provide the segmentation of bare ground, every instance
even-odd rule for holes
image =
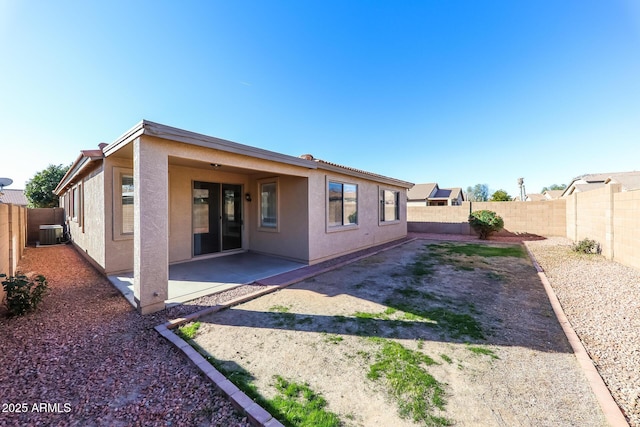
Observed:
[[[308,384],[327,399],[329,410],[338,414],[347,426],[410,426],[416,424],[399,416],[396,403],[389,396],[384,382],[367,380],[367,373],[381,346],[370,337],[389,339],[434,358],[439,364],[426,368],[445,387],[446,405],[443,411],[434,410],[435,415],[445,417],[458,426],[603,426],[606,422],[557,321],[533,266],[527,258],[440,257],[440,262],[427,266],[428,274],[415,275],[416,259],[437,259],[433,248],[418,240],[305,281],[280,291],[201,319],[202,325],[195,341],[228,368],[248,370],[262,395],[274,395],[273,375]],[[453,313],[470,315],[480,324],[484,338],[468,336],[441,323],[397,320],[408,302],[425,310],[440,308]],[[492,352],[497,358],[470,352],[470,344]],[[401,310],[390,317],[378,316],[390,307]],[[358,319],[357,312],[373,314],[371,319]]]

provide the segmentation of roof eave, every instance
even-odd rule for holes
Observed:
[[[317,169],[317,164],[312,161],[234,142],[189,131],[152,122],[147,120],[143,120],[130,129],[103,150],[106,156],[111,155],[130,142],[143,135],[151,136],[169,140],[223,151],[271,161],[302,167],[309,169]]]
[[[370,173],[366,173],[326,163],[327,162],[318,162],[317,164],[319,169],[327,170],[356,177],[389,185],[396,186],[408,189],[416,185],[413,183],[379,175]]]
[[[92,161],[100,160],[104,157],[100,156],[86,156],[81,154],[72,165],[53,191],[55,195],[60,195],[66,187],[76,179],[88,166]]]

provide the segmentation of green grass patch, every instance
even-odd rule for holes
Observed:
[[[433,245],[433,248],[437,250],[441,250],[448,254],[457,254],[469,256],[492,257],[512,257],[525,258],[526,254],[522,246],[499,246],[478,244],[474,243],[468,244],[460,244],[442,243],[444,244]]]
[[[177,335],[186,340],[194,339],[201,324],[200,322],[193,322],[186,325],[179,327],[178,330]]]
[[[424,367],[437,364],[432,358],[419,352],[408,349],[394,341],[376,338],[372,341],[381,344],[381,348],[375,355],[375,363],[371,365],[367,377],[374,381],[385,381],[388,392],[395,400],[399,409],[399,413],[402,418],[409,418],[416,422],[431,426],[441,426],[452,425],[448,419],[434,415],[434,409],[445,410],[444,386],[428,373]]]
[[[504,274],[498,273],[494,271],[491,271],[487,272],[487,277],[491,280],[498,281],[496,282],[501,282],[505,280],[506,278]]]
[[[446,363],[451,364],[453,363],[453,360],[449,356],[445,354],[441,354],[440,356]]]
[[[322,396],[316,393],[306,384],[301,384],[289,381],[279,376],[275,376],[276,383],[275,386],[278,392],[277,396],[270,400],[271,406],[279,416],[280,421],[286,426],[307,427],[337,427],[341,425],[340,420],[337,415],[325,409],[327,402]]]
[[[475,346],[467,346],[467,349],[473,353],[477,355],[484,355],[489,356],[494,359],[499,359],[499,358],[495,353],[495,352],[489,349],[483,347]]]
[[[267,399],[260,394],[253,382],[255,378],[242,367],[234,363],[222,362],[209,355],[197,345],[193,347],[207,359],[206,360],[249,397],[265,409],[287,427],[337,427],[342,424],[337,415],[326,410],[326,400],[320,395],[316,393],[306,384],[300,384],[288,381],[278,375],[274,376],[277,395],[271,399]]]
[[[344,339],[342,336],[333,334],[322,334],[326,336],[324,336],[324,342],[333,344],[337,344],[343,341]]]
[[[378,320],[393,322],[393,326],[414,326],[418,323],[433,327],[439,327],[443,329],[454,338],[459,338],[466,336],[473,339],[480,340],[485,338],[480,323],[470,315],[465,313],[456,313],[451,310],[442,307],[430,309],[418,309],[409,304],[399,303],[395,307],[379,313],[361,312],[353,313],[359,328],[359,335],[365,335],[370,334],[376,331],[375,324],[371,321]]]
[[[290,311],[290,307],[285,306],[281,305],[276,305],[269,308],[270,313],[271,312],[282,313],[287,313]]]
[[[414,263],[410,265],[412,275],[417,278],[421,278],[425,276],[432,275],[434,270],[433,266],[419,260]]]

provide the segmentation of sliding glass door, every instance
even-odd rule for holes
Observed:
[[[193,250],[194,256],[242,248],[242,185],[213,183],[194,181],[193,186],[193,203],[192,207],[193,217]]]

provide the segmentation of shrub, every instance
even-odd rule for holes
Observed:
[[[600,245],[597,241],[586,238],[576,243],[572,246],[572,250],[576,252],[590,254],[599,254],[601,250]]]
[[[2,284],[5,292],[5,296],[3,302],[8,310],[10,316],[20,316],[36,309],[39,304],[48,290],[48,286],[46,278],[41,275],[36,276],[35,279],[31,279],[24,275],[20,274],[8,277],[6,274],[0,274],[0,278],[3,278]]]
[[[485,240],[493,233],[502,230],[504,226],[503,219],[494,212],[487,210],[479,210],[471,213],[468,220],[470,225],[478,235],[480,239]]]

